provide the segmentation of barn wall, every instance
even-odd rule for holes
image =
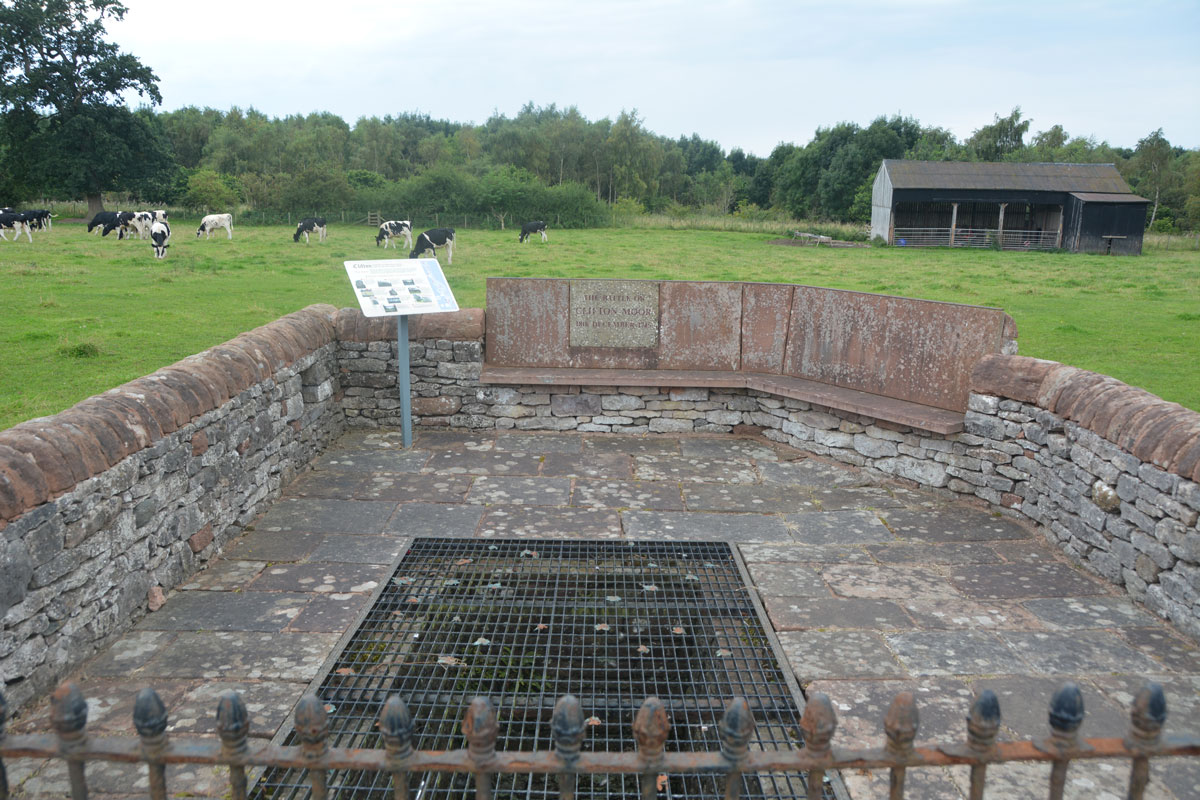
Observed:
[[[874,181],[872,193],[872,204],[871,239],[878,237],[890,243],[890,232],[892,213],[892,187],[886,168],[882,165]]]

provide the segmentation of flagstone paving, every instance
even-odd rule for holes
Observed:
[[[1080,685],[1086,697],[1085,736],[1124,736],[1132,697],[1147,677],[1165,685],[1168,702],[1166,733],[1200,735],[1200,648],[1109,584],[1072,565],[1031,525],[910,486],[875,481],[866,473],[755,438],[445,431],[421,432],[408,451],[396,431],[349,432],[290,484],[279,499],[214,561],[73,677],[89,699],[89,732],[93,737],[132,733],[131,700],[142,687],[155,686],[169,708],[169,734],[213,735],[216,698],[228,688],[242,692],[251,714],[251,737],[272,738],[346,631],[352,627],[413,537],[638,539],[726,541],[738,549],[791,670],[807,694],[824,692],[840,718],[835,747],[877,747],[883,744],[882,718],[896,692],[913,691],[921,716],[919,742],[953,743],[965,739],[965,718],[974,695],[988,687],[1000,695],[1004,737],[1045,736],[1050,695],[1067,679]],[[1075,762],[1068,775],[1067,798],[1123,797],[1128,764]],[[62,763],[19,761],[6,764],[15,797],[62,797],[70,793]],[[1023,799],[1046,796],[1047,766],[1014,764],[990,767],[988,796]],[[145,796],[144,767],[96,763],[87,765],[91,798]],[[1170,800],[1200,797],[1200,763],[1154,761],[1149,797]],[[906,798],[966,798],[967,771],[957,768],[908,770]],[[168,771],[168,786],[194,797],[225,797],[229,783],[224,769],[182,767]],[[887,796],[888,773],[846,771],[841,775],[854,800]],[[45,732],[49,711],[43,702],[9,723],[12,732]]]

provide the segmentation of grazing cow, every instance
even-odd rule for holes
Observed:
[[[145,212],[152,215],[154,221],[168,222],[168,214],[166,210],[151,210],[153,211]]]
[[[390,243],[393,247],[398,247],[392,239],[399,238],[405,239],[407,249],[413,247],[411,222],[407,220],[400,221],[386,221],[381,224],[376,238],[377,248],[382,240],[385,250]]]
[[[523,224],[518,242],[523,243],[528,241],[531,236],[535,234],[540,234],[543,242],[548,241],[547,232],[547,224],[543,221],[532,221]]]
[[[149,230],[149,234],[152,244],[153,251],[156,258],[161,259],[165,258],[166,250],[169,246],[171,231],[168,223],[157,220],[151,223]]]
[[[455,237],[455,231],[451,228],[438,228],[425,231],[417,237],[415,246],[410,253],[409,258],[417,258],[427,250],[432,251],[436,259],[436,246],[445,246],[448,258],[448,263],[452,264],[452,254]]]
[[[222,227],[227,229],[228,239],[232,240],[232,214],[225,213],[223,214],[211,214],[204,217],[197,231],[197,239],[202,233],[207,240],[213,231]]]
[[[102,231],[102,235],[107,232],[105,229],[108,224],[116,220],[118,212],[104,211],[99,211],[88,224],[87,230],[90,234],[94,229],[98,229]]]
[[[309,242],[309,233],[317,233],[320,242],[325,241],[327,236],[326,221],[325,217],[310,217],[302,220],[298,223],[296,231],[294,235],[294,242],[298,242],[302,234],[304,236],[306,244]]]
[[[19,240],[19,236],[23,231],[27,236],[31,244],[32,243],[31,228],[29,222],[22,218],[22,215],[17,213],[0,213],[0,239],[8,240],[5,232],[11,229],[14,233],[13,242]]]
[[[116,212],[113,219],[104,225],[102,236],[106,236],[114,230],[118,230],[118,239],[124,239],[128,233],[132,233],[136,229],[133,222],[136,215],[135,212]]]
[[[50,229],[53,216],[48,210],[39,209],[18,212],[30,225],[31,229],[46,230]],[[6,213],[14,213],[10,211]]]

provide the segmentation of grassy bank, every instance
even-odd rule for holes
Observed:
[[[788,247],[769,244],[775,234],[696,230],[622,228],[550,232],[550,243],[516,244],[516,231],[460,231],[453,265],[442,265],[461,307],[482,306],[487,276],[663,278],[792,282],[1002,307],[1017,320],[1021,352],[1104,372],[1195,409],[1200,404],[1200,251],[1149,245],[1140,258],[976,251]],[[148,243],[88,236],[81,224],[59,224],[30,243],[0,242],[0,428],[60,410],[85,397],[144,374],[310,303],[355,304],[341,261],[385,257],[367,226],[334,225],[325,244],[295,244],[285,227],[240,227],[233,239],[195,240],[195,221],[178,220],[166,261],[154,260]]]

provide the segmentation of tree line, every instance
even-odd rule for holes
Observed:
[[[562,228],[605,224],[613,213],[717,214],[859,222],[869,221],[871,186],[882,159],[1115,163],[1135,191],[1152,200],[1146,224],[1159,230],[1200,229],[1200,152],[1171,145],[1158,128],[1130,148],[1067,133],[1060,124],[1030,135],[1031,122],[1018,108],[985,124],[961,142],[950,131],[901,116],[880,116],[864,127],[851,121],[817,129],[807,144],[780,143],[766,158],[722,146],[695,133],[673,139],[647,130],[636,110],[592,121],[573,107],[525,105],[514,117],[496,113],[478,126],[411,113],[360,118],[352,125],[330,112],[272,118],[252,108],[153,110],[160,99],[155,75],[133,57],[102,41],[104,21],[125,15],[117,0],[5,0],[0,10],[0,146],[0,201],[89,198],[89,211],[98,210],[103,192],[122,192],[141,203],[187,207],[197,212],[240,210],[301,214],[350,209],[425,218],[435,215],[486,215],[497,225],[538,217]],[[120,92],[135,90],[149,106],[132,111],[116,101]]]

